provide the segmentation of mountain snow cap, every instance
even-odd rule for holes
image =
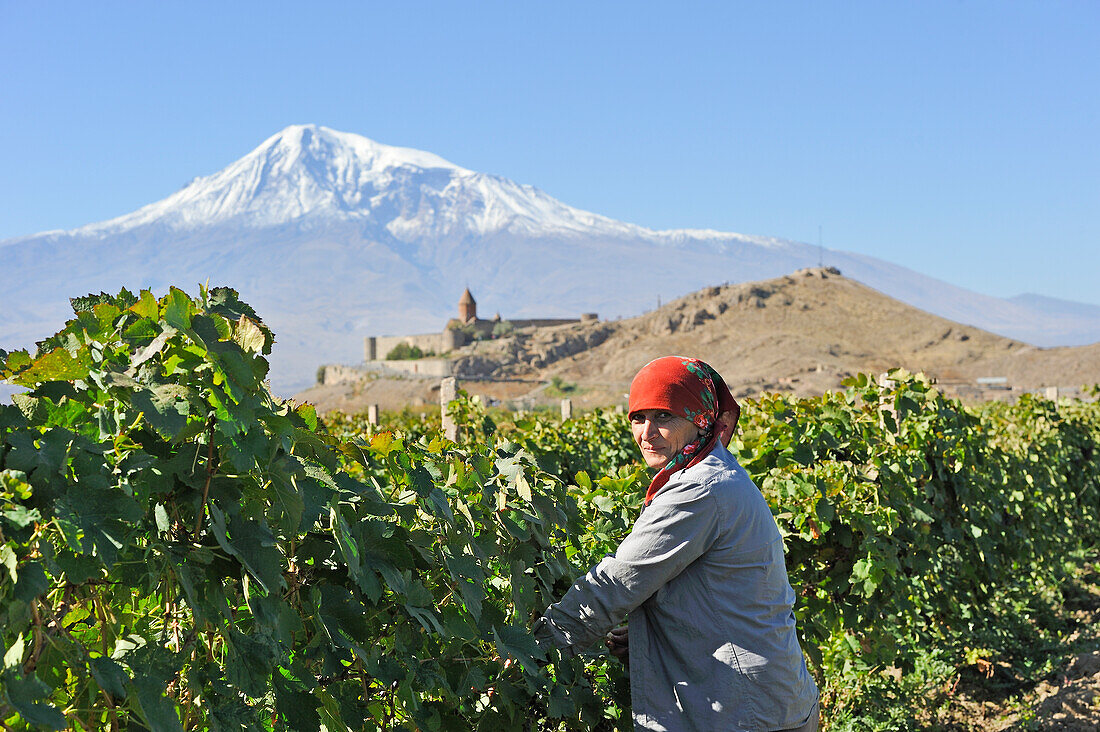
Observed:
[[[483,236],[504,232],[528,236],[594,236],[622,239],[651,236],[674,246],[687,233],[693,240],[701,234],[720,242],[745,240],[739,235],[716,232],[657,232],[568,206],[536,188],[493,175],[468,170],[429,152],[382,144],[361,136],[316,125],[292,125],[272,136],[248,154],[214,174],[197,178],[170,196],[127,215],[70,232],[79,235],[108,236],[146,227],[181,232],[219,226],[247,228],[272,227],[308,221],[320,224],[353,221],[364,226],[365,235],[409,242],[426,237],[455,236]]]
[[[346,216],[370,211],[372,198],[409,174],[433,172],[437,181],[474,173],[427,152],[382,144],[364,137],[316,125],[292,125],[272,136],[242,158],[210,176],[197,177],[177,193],[127,215],[77,230],[81,233],[112,234],[144,225],[157,225],[173,229],[189,229],[232,222],[247,226],[279,225],[306,216]]]

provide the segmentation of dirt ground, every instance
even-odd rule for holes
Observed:
[[[1061,659],[1054,672],[1035,683],[1012,678],[1012,670],[995,665],[986,668],[997,688],[993,694],[981,679],[971,681],[968,688],[956,689],[947,707],[928,716],[926,729],[956,732],[986,731],[1100,732],[1100,563],[1095,563],[1082,576],[1078,585],[1070,592],[1063,610],[1072,630],[1061,639],[1059,655]]]

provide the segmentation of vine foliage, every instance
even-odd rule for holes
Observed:
[[[566,588],[587,557],[578,546],[586,531],[578,501],[516,445],[457,445],[437,437],[411,442],[392,432],[347,442],[320,430],[314,408],[273,400],[264,384],[273,337],[253,310],[228,288],[203,289],[195,300],[175,287],[159,301],[148,291],[74,299],[75,319],[31,353],[1,353],[2,378],[31,389],[0,409],[0,608],[4,648],[0,718],[9,728],[282,730],[417,729],[425,730],[520,729],[526,726],[592,728],[621,714],[621,707],[606,704],[617,677],[603,656],[565,660],[545,657],[527,631],[533,617]]]

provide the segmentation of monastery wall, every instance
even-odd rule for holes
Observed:
[[[352,384],[359,383],[367,372],[385,376],[398,376],[420,378],[442,378],[453,375],[450,362],[445,359],[420,359],[416,360],[372,361],[357,367],[330,364],[322,366],[317,375],[317,383],[327,385],[347,383]]]
[[[451,362],[446,359],[430,359],[375,361],[366,363],[363,368],[368,371],[379,373],[384,376],[389,375],[403,375],[417,377],[443,378],[452,375]]]
[[[579,323],[581,319],[573,318],[566,318],[562,319],[508,319],[515,329],[531,327],[537,328],[558,326]]]
[[[415,346],[426,352],[432,352],[439,355],[451,347],[445,347],[443,333],[437,333],[397,336],[379,336],[366,337],[364,345],[364,361],[384,360],[388,354],[399,344],[404,343],[411,347]]]

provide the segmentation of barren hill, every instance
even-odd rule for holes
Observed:
[[[521,391],[536,396],[540,385],[557,376],[559,384],[575,385],[574,400],[583,406],[620,402],[634,373],[651,359],[668,354],[693,355],[709,362],[724,376],[737,396],[769,391],[785,391],[803,395],[839,388],[842,379],[857,372],[880,372],[899,366],[933,375],[947,389],[970,399],[1009,394],[1048,386],[1073,387],[1100,382],[1100,345],[1043,349],[928,314],[845,277],[833,268],[812,268],[767,281],[712,287],[687,295],[639,317],[611,322],[585,323],[517,333],[512,337],[475,343],[454,353],[455,371],[467,389],[502,399],[515,399]],[[363,401],[391,406],[384,383],[358,385]],[[1005,377],[1010,390],[981,393],[975,381],[981,377]],[[299,396],[333,409],[332,389],[317,387]],[[416,386],[405,382],[402,396],[407,399]],[[431,401],[430,392],[413,401]],[[559,395],[552,389],[544,397]],[[346,402],[340,408],[356,408]]]

